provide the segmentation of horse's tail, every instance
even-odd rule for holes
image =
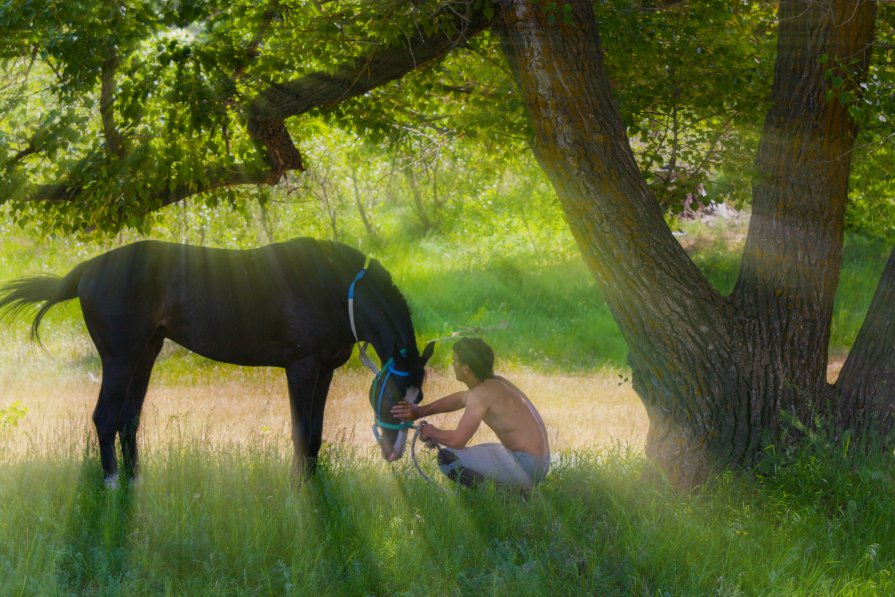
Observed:
[[[89,261],[78,265],[64,277],[45,275],[31,277],[14,280],[0,287],[0,315],[4,318],[12,318],[31,304],[45,302],[38,311],[31,327],[31,341],[41,344],[38,332],[39,326],[43,317],[54,305],[77,297],[79,282]]]

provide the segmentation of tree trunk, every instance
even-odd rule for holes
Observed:
[[[636,164],[610,90],[594,15],[589,2],[571,2],[568,18],[542,5],[522,0],[502,0],[497,27],[505,53],[532,121],[534,152],[554,186],[575,239],[628,344],[634,385],[651,419],[646,451],[679,487],[689,487],[701,482],[712,468],[751,464],[764,438],[776,435],[782,407],[803,418],[815,410],[815,397],[822,395],[831,310],[841,247],[843,207],[855,127],[843,106],[826,100],[821,55],[859,59],[853,78],[858,82],[866,71],[875,7],[866,2],[789,2],[781,10],[781,41],[773,99],[757,161],[761,176],[756,185],[756,205],[739,282],[732,296],[724,299],[711,287],[673,237]]]
[[[836,386],[839,397],[839,418],[841,428],[850,430],[871,440],[889,436],[893,431],[895,420],[895,318],[892,313],[895,302],[895,251],[893,251],[886,266],[874,297],[852,350],[841,371]]]
[[[785,411],[808,423],[815,413],[830,414],[830,405],[819,403],[826,393],[827,354],[834,297],[838,283],[851,156],[858,127],[838,99],[839,89],[831,100],[826,97],[831,85],[824,73],[832,68],[854,90],[867,73],[877,5],[867,1],[782,1],[779,11],[778,51],[772,98],[756,160],[757,176],[753,185],[753,207],[740,276],[731,297],[745,326],[742,344],[752,354],[759,353],[766,366],[753,368],[750,386],[763,396],[762,413],[753,413],[763,424],[776,426],[779,411]],[[849,73],[843,66],[854,60]]]
[[[571,22],[551,24],[543,9],[521,0],[503,2],[499,28],[503,50],[517,79],[534,128],[533,152],[553,183],[575,239],[628,344],[634,385],[651,419],[646,452],[683,485],[704,477],[722,451],[727,439],[714,435],[723,422],[736,416],[727,402],[712,399],[736,377],[725,356],[731,353],[728,306],[696,268],[666,226],[659,205],[649,191],[635,161],[610,90],[591,6],[588,2],[573,3]]]
[[[374,242],[378,243],[379,239],[375,229],[366,212],[357,180],[357,173],[355,169],[351,169],[350,175],[352,182],[355,199],[355,203],[362,222],[368,237]]]
[[[433,227],[432,220],[430,220],[426,212],[426,207],[422,197],[422,194],[411,166],[408,166],[404,171],[405,178],[411,191],[413,201],[414,211],[417,215],[424,233],[429,232]]]

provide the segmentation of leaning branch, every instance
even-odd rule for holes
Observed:
[[[238,166],[219,169],[211,172],[207,182],[188,185],[182,185],[166,191],[161,194],[161,208],[178,202],[191,196],[223,188],[245,185],[275,184],[277,180],[273,179],[270,172],[265,170],[250,170]]]
[[[160,208],[176,203],[191,196],[222,188],[244,185],[275,184],[269,171],[265,170],[250,169],[238,165],[212,170],[207,177],[207,182],[196,182],[192,184],[186,184],[166,189],[158,194],[159,202],[155,207]],[[28,201],[57,202],[67,202],[79,199],[84,188],[79,181],[68,184],[52,184],[36,185],[28,197]]]
[[[445,9],[448,18],[445,27],[429,36],[419,33],[407,37],[402,45],[377,49],[367,56],[358,58],[329,73],[318,72],[281,84],[275,84],[259,94],[248,106],[247,128],[251,137],[263,145],[267,153],[268,170],[249,170],[237,165],[209,172],[204,183],[194,181],[186,185],[158,191],[156,207],[163,207],[197,194],[221,188],[250,184],[276,184],[288,170],[304,170],[300,155],[285,125],[286,118],[303,114],[315,108],[326,109],[401,77],[410,71],[443,56],[489,26],[492,20],[468,0],[461,5],[467,10],[462,13],[451,7]],[[118,156],[126,154],[127,149],[115,123],[112,108],[114,100],[114,76],[118,61],[116,56],[103,63],[101,97],[101,110],[104,132],[110,149]],[[83,181],[76,180],[80,173],[75,171],[65,183],[35,185],[27,196],[27,201],[70,202],[79,200],[86,190]],[[270,7],[264,14],[258,31],[248,48],[249,59],[259,51],[260,44],[271,22],[276,18],[277,2],[272,0]],[[15,158],[19,160],[34,151],[27,149]],[[242,74],[238,68],[233,76],[238,77]]]
[[[452,25],[428,36],[419,32],[406,38],[404,44],[380,49],[367,56],[355,60],[338,68],[332,73],[316,72],[288,82],[275,84],[258,95],[249,105],[248,128],[250,135],[266,147],[272,171],[277,176],[291,169],[303,170],[301,157],[285,127],[285,118],[302,114],[316,108],[331,108],[343,102],[401,77],[410,71],[444,55],[490,25],[491,21],[481,9],[475,9],[470,3],[466,3],[467,13],[449,11]]]

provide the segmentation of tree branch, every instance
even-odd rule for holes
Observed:
[[[127,153],[123,137],[116,127],[113,108],[115,100],[115,93],[116,89],[115,76],[118,64],[118,51],[113,46],[110,56],[102,63],[101,73],[100,113],[102,120],[104,136],[111,152],[119,157],[125,157]]]
[[[191,196],[221,188],[250,184],[274,184],[271,179],[270,172],[265,170],[252,170],[239,165],[228,167],[223,167],[209,172],[208,182],[188,185],[183,185],[166,190],[158,194],[160,201],[157,207],[163,207],[180,201]],[[79,181],[66,184],[52,184],[36,185],[33,191],[28,197],[27,201],[64,202],[76,200],[84,189]]]
[[[315,108],[332,108],[344,101],[401,77],[410,71],[444,55],[490,25],[491,21],[471,0],[456,4],[465,8],[466,12],[458,12],[455,6],[448,6],[443,14],[449,16],[447,25],[431,36],[418,32],[406,38],[401,46],[380,48],[337,69],[333,74],[318,72],[281,84],[275,84],[259,94],[248,106],[247,128],[251,137],[259,142],[266,150],[269,170],[247,170],[239,165],[220,168],[207,174],[205,183],[194,182],[172,189],[159,189],[160,207],[171,204],[193,195],[221,188],[246,184],[276,184],[288,170],[304,170],[301,157],[285,125],[285,118],[299,115]],[[123,157],[127,155],[125,140],[116,126],[113,109],[115,98],[115,74],[119,62],[116,50],[102,65],[100,102],[103,130],[109,148],[114,156]],[[84,182],[78,179],[82,172],[74,170],[62,183],[33,185],[25,201],[69,202],[78,200],[85,191]],[[246,50],[249,60],[256,55],[270,24],[277,14],[277,0],[271,0],[269,8],[265,11],[258,29]],[[35,152],[35,148],[27,148],[15,156],[14,163]],[[241,77],[241,69],[237,68],[233,77]]]
[[[302,114],[314,108],[331,108],[346,100],[360,95],[403,76],[409,71],[440,57],[489,26],[491,21],[481,9],[474,9],[471,3],[466,3],[467,12],[462,14],[451,11],[453,31],[440,30],[428,37],[419,32],[407,38],[405,43],[399,46],[383,48],[340,67],[333,73],[316,72],[292,81],[274,84],[255,98],[249,106],[248,133],[267,148],[273,174],[276,178],[289,169],[303,170],[301,157],[284,125],[285,118]]]
[[[270,0],[268,7],[261,16],[261,20],[253,38],[249,43],[245,51],[245,62],[238,65],[233,74],[233,80],[239,80],[243,76],[249,63],[256,59],[259,54],[259,48],[272,23],[277,16],[279,11],[279,0]]]
[[[199,183],[192,185],[185,185],[168,190],[161,194],[161,203],[162,207],[178,202],[194,195],[222,188],[244,185],[276,184],[277,180],[272,179],[270,171],[262,170],[250,170],[238,165],[214,170],[209,173],[208,183]]]

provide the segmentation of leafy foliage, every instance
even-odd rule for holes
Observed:
[[[146,232],[159,208],[198,193],[208,205],[242,200],[235,186],[275,182],[267,150],[250,133],[247,125],[259,94],[302,77],[322,77],[363,61],[378,48],[402,48],[410,38],[452,31],[456,15],[471,11],[495,14],[490,0],[432,0],[425,2],[267,2],[193,0],[186,2],[40,2],[16,0],[0,5],[0,22],[6,34],[0,45],[0,101],[5,117],[0,124],[0,202],[9,202],[14,220],[68,233],[96,230],[114,232],[128,226]],[[752,158],[770,86],[775,14],[773,6],[762,2],[656,3],[612,0],[595,4],[615,92],[642,169],[665,210],[685,213],[709,201],[748,202]],[[488,165],[501,170],[531,167],[523,155],[530,128],[495,37],[485,30],[440,59],[363,94],[320,105],[312,115],[286,121],[310,168],[322,158],[317,140],[345,132],[358,138],[376,162],[390,161],[400,177],[389,176],[388,196],[405,198],[424,232],[438,225],[439,177],[477,163],[454,155],[489,155]],[[891,61],[891,6],[881,5],[879,49],[866,87],[846,98],[864,129],[869,158],[857,160],[855,201],[849,223],[874,232],[888,229],[892,207],[878,198],[890,188],[880,173],[891,169]],[[558,23],[571,19],[568,2],[535,2],[538,9]],[[418,207],[427,203],[433,219]]]
[[[895,5],[888,3],[880,3],[874,56],[866,83],[860,94],[852,100],[849,110],[863,128],[858,147],[853,158],[853,166],[850,190],[850,203],[846,216],[847,227],[895,242],[895,180],[890,174],[895,171],[895,133],[892,126],[895,121],[895,94],[891,93],[895,85]]]
[[[678,3],[663,7],[662,3],[636,3],[620,0],[596,4],[608,61],[620,109],[642,168],[654,192],[665,209],[676,213],[708,201],[746,203],[749,190],[749,170],[770,88],[774,51],[773,5],[766,3]]]
[[[20,420],[24,418],[27,414],[29,409],[17,401],[15,401],[0,409],[0,433],[1,433],[17,426]]]

